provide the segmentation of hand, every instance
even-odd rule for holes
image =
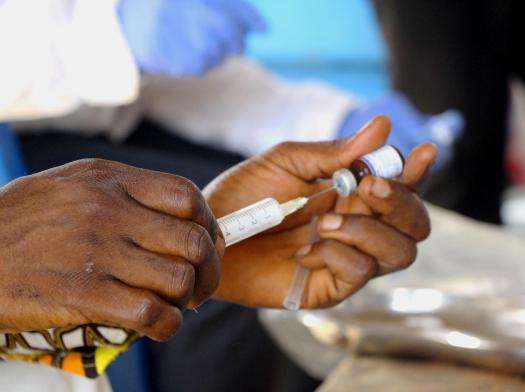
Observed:
[[[228,248],[221,264],[221,281],[216,297],[250,306],[280,307],[290,285],[297,262],[313,270],[309,278],[301,307],[312,308],[332,306],[351,295],[377,274],[389,273],[409,266],[416,257],[416,243],[427,237],[430,229],[429,218],[422,202],[412,190],[424,177],[436,156],[436,149],[432,144],[418,146],[408,157],[403,175],[396,182],[369,177],[361,182],[357,194],[346,198],[340,198],[333,192],[314,200],[301,210],[288,218],[277,228]],[[310,143],[284,143],[266,153],[238,165],[218,177],[203,192],[215,216],[220,217],[270,195],[281,202],[315,193],[327,185],[315,180],[328,177],[339,168],[347,167],[357,158],[382,146],[389,135],[390,123],[386,117],[377,117],[352,138],[332,142]],[[317,229],[320,241],[311,247],[307,245],[309,224],[314,216],[319,216]]]
[[[371,118],[380,114],[384,114],[390,117],[394,125],[388,143],[396,146],[406,157],[412,149],[424,142],[431,142],[437,145],[440,152],[432,168],[438,169],[447,164],[452,159],[454,143],[462,134],[464,126],[464,118],[460,111],[451,109],[437,115],[425,115],[419,112],[407,98],[401,93],[394,92],[384,96],[380,99],[364,104],[349,112],[340,128],[338,137],[346,137],[351,135]]]
[[[193,305],[197,305],[211,295],[219,283],[219,259],[222,255],[224,243],[217,224],[199,190],[189,181],[180,177],[136,168],[108,161],[96,160],[82,160],[17,180],[0,189],[0,329],[5,333],[93,323],[115,325],[135,330],[156,340],[165,340],[178,330],[182,322],[181,312],[191,300]]]
[[[244,49],[244,41],[247,34],[252,31],[263,31],[265,27],[264,21],[255,9],[243,0],[121,0],[119,7],[119,14],[124,34],[139,66],[143,72],[154,74],[163,74],[174,76],[200,75],[221,63],[227,56],[241,54]]]

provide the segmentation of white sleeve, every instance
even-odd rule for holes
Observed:
[[[152,77],[146,81],[141,99],[145,111],[148,116],[171,130],[196,141],[210,144],[247,155],[257,154],[283,140],[297,140],[306,141],[331,139],[335,137],[344,117],[352,107],[356,105],[356,101],[347,94],[319,82],[290,83],[281,80],[271,73],[255,63],[245,58],[232,58],[220,67],[199,78],[182,78]]]
[[[131,102],[137,97],[139,86],[139,73],[121,31],[116,11],[117,0],[2,0],[0,4],[0,49],[2,58],[0,62],[0,121],[8,121],[61,115],[71,111],[83,103],[98,105],[117,105]]]

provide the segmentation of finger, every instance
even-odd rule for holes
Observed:
[[[280,144],[266,156],[272,162],[285,169],[293,175],[305,181],[312,181],[319,178],[327,178],[332,176],[333,172],[341,168],[349,167],[352,162],[358,158],[381,147],[386,142],[390,129],[390,120],[384,116],[377,116],[352,137],[328,142],[305,142],[301,143],[289,142]]]
[[[334,240],[325,240],[318,243],[314,244],[309,252],[296,258],[299,263],[304,266],[313,270],[312,276],[310,280],[310,285],[314,286],[321,278],[324,286],[324,290],[314,290],[316,287],[311,287],[313,292],[327,297],[325,298],[315,298],[322,303],[327,303],[333,306],[334,302],[340,302],[363,287],[368,281],[376,275],[378,269],[378,265],[373,258],[354,248]]]
[[[400,183],[370,176],[363,179],[358,189],[359,196],[363,202],[379,215],[381,220],[417,241],[421,241],[427,238],[430,233],[430,221],[427,210],[419,197],[408,188]]]
[[[171,305],[153,293],[145,290],[130,287],[116,280],[106,282],[97,290],[87,294],[86,303],[82,311],[93,323],[115,325],[136,331],[157,341],[166,341],[178,331],[182,324],[182,312],[176,307]]]
[[[142,224],[132,229],[130,237],[135,245],[152,252],[176,256],[186,260],[195,267],[195,276],[194,301],[199,304],[211,296],[218,286],[220,277],[220,259],[218,251],[224,252],[224,248],[218,250],[216,244],[212,242],[208,232],[202,227],[192,222],[182,220],[163,214],[150,212],[141,220]]]
[[[213,35],[209,36],[215,37],[217,41],[222,49],[222,53],[220,59],[222,61],[226,56],[238,54],[242,53],[244,49],[244,34],[243,27],[231,22],[231,21],[224,17],[225,18],[215,18],[214,23],[208,23],[208,32]],[[217,61],[217,66],[220,61]]]
[[[169,257],[149,252],[130,244],[123,252],[123,255],[127,261],[132,260],[132,265],[128,262],[122,263],[115,260],[107,266],[107,271],[116,278],[129,286],[151,291],[178,307],[179,309],[184,310],[188,304],[194,292],[195,278],[195,269],[188,261],[178,257]]]
[[[232,22],[226,15],[220,14],[208,14],[203,16],[202,22],[205,29],[202,33],[207,34],[206,40],[201,41],[210,48],[203,48],[202,55],[206,60],[207,68],[210,69],[220,64],[227,55],[242,53],[244,33],[241,26]],[[213,52],[210,56],[210,50],[213,46]],[[213,37],[212,41],[207,37]]]
[[[427,143],[416,147],[409,156],[404,171],[404,176],[400,180],[414,191],[420,183],[424,181],[429,170],[436,157],[436,150],[434,145]],[[361,198],[352,195],[348,197],[338,197],[333,208],[334,213],[349,214],[372,215],[374,210]],[[310,209],[316,209],[318,213],[327,212],[326,206],[332,206],[334,202],[329,200],[330,194],[323,199],[320,198],[309,205]],[[415,231],[423,233],[414,238],[421,240],[429,236],[425,232],[424,227],[431,228],[425,218],[416,224]],[[360,189],[370,186],[368,182],[373,180],[366,178],[361,181]],[[419,204],[419,209],[412,211],[413,215],[417,215],[421,213],[422,204]],[[400,226],[405,233],[409,233],[413,230],[407,230],[410,228]],[[407,226],[414,221],[407,219],[404,226]],[[401,214],[399,214],[399,223],[403,223]],[[426,211],[420,216],[422,217],[426,216]],[[396,225],[393,221],[385,220]],[[319,190],[315,189],[313,193]],[[323,205],[325,208],[323,212]]]
[[[152,252],[180,257],[186,259],[195,266],[198,267],[206,263],[214,261],[218,258],[217,250],[214,243],[207,230],[198,224],[191,221],[185,220],[139,207],[135,209],[131,209],[128,218],[127,237],[135,244],[147,250]]]
[[[402,269],[408,267],[415,259],[417,253],[417,249],[414,241],[407,236],[386,224],[374,218],[358,215],[346,215],[346,216],[330,213],[323,216],[318,220],[317,228],[320,238],[337,240],[347,245],[353,246],[362,252],[376,259],[379,265],[379,273],[383,274]]]
[[[425,179],[432,165],[436,159],[438,151],[436,146],[431,143],[426,143],[421,145],[420,145],[413,149],[406,160],[406,163],[401,178],[401,182],[415,190]]]
[[[266,30],[266,23],[256,8],[249,3],[243,0],[235,2],[232,2],[228,0],[215,0],[223,11],[225,8],[235,19],[236,23],[246,32],[250,31],[263,32]]]
[[[200,267],[197,271],[196,281],[194,295],[191,299],[188,305],[189,308],[194,309],[200,306],[214,294],[218,287],[220,282],[220,263],[213,264],[209,263]]]
[[[127,177],[122,184],[129,195],[140,204],[151,209],[155,210],[184,219],[193,221],[206,229],[210,235],[213,242],[223,237],[215,218],[200,191],[192,182],[184,178],[170,174],[157,172],[141,169],[135,169],[135,175]]]
[[[338,214],[346,214],[369,215],[373,215],[373,210],[365,203],[362,200],[357,194],[352,194],[346,197],[338,197],[335,205],[333,211]]]

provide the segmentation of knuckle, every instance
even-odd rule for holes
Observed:
[[[109,166],[109,161],[97,158],[86,158],[74,162],[73,165],[80,169],[89,170],[94,172],[103,171],[107,170]]]
[[[92,169],[105,168],[106,166],[108,161],[102,159],[96,158],[87,158],[79,161],[79,163],[87,167],[94,168]]]
[[[186,297],[193,292],[195,280],[195,270],[190,264],[186,263],[179,263],[171,262],[170,265],[170,270],[168,273],[169,279],[168,288],[168,295],[172,298],[176,299]]]
[[[285,141],[280,143],[276,146],[276,150],[283,152],[288,151],[295,148],[297,143],[289,141]]]
[[[335,250],[339,245],[339,244],[336,240],[330,239],[326,239],[328,240],[324,240],[320,250],[321,256],[324,260],[328,260],[332,259],[337,256],[335,254]]]
[[[424,213],[424,218],[423,218],[419,220],[420,224],[420,227],[419,234],[416,239],[419,241],[422,241],[426,239],[430,236],[431,232],[431,224],[430,219],[428,215],[428,213],[425,208]]]
[[[208,233],[204,228],[195,224],[189,224],[189,226],[186,237],[186,256],[191,262],[197,265],[201,265],[207,261],[214,250],[214,246]]]
[[[92,184],[107,184],[115,186],[119,184],[123,177],[124,169],[125,165],[117,162],[96,158],[87,158],[74,162],[73,167],[79,172],[83,173],[86,176],[79,176],[85,180],[87,180]]]
[[[399,264],[402,269],[404,269],[410,266],[415,260],[417,256],[417,248],[416,244],[412,241],[407,241],[406,245],[403,248],[403,253]]]
[[[297,142],[288,141],[284,141],[284,142],[279,143],[272,148],[270,150],[268,154],[269,156],[280,157],[288,157],[290,153],[290,151],[292,151],[296,149],[298,144]]]
[[[177,308],[173,307],[169,307],[164,313],[164,317],[163,322],[156,327],[154,331],[154,336],[156,340],[163,342],[168,341],[171,337],[175,335],[182,325],[182,317],[180,312]]]
[[[369,230],[373,230],[376,226],[377,222],[373,219],[365,215],[355,214],[357,215],[351,215],[346,217],[344,221],[342,226],[343,230],[347,232],[351,232],[354,230],[358,230],[364,232]]]
[[[179,178],[180,184],[177,188],[181,189],[184,196],[181,204],[186,213],[186,217],[193,220],[197,220],[203,216],[205,209],[205,202],[200,190],[193,182],[184,178]]]
[[[363,279],[367,281],[377,275],[379,268],[379,267],[374,258],[371,257],[366,255],[361,255],[360,260],[360,272],[362,273]]]
[[[152,296],[147,296],[140,300],[137,305],[134,316],[134,320],[136,324],[140,328],[147,328],[153,326],[159,319],[161,315],[162,311],[162,307],[159,301]]]

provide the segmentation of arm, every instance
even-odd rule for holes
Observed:
[[[173,131],[191,139],[249,155],[257,154],[284,140],[328,140],[333,138],[350,108],[355,106],[355,101],[344,93],[318,82],[291,83],[283,81],[257,64],[245,58],[231,58],[222,66],[199,78],[176,78],[156,77],[148,79],[142,95],[146,114]]]

